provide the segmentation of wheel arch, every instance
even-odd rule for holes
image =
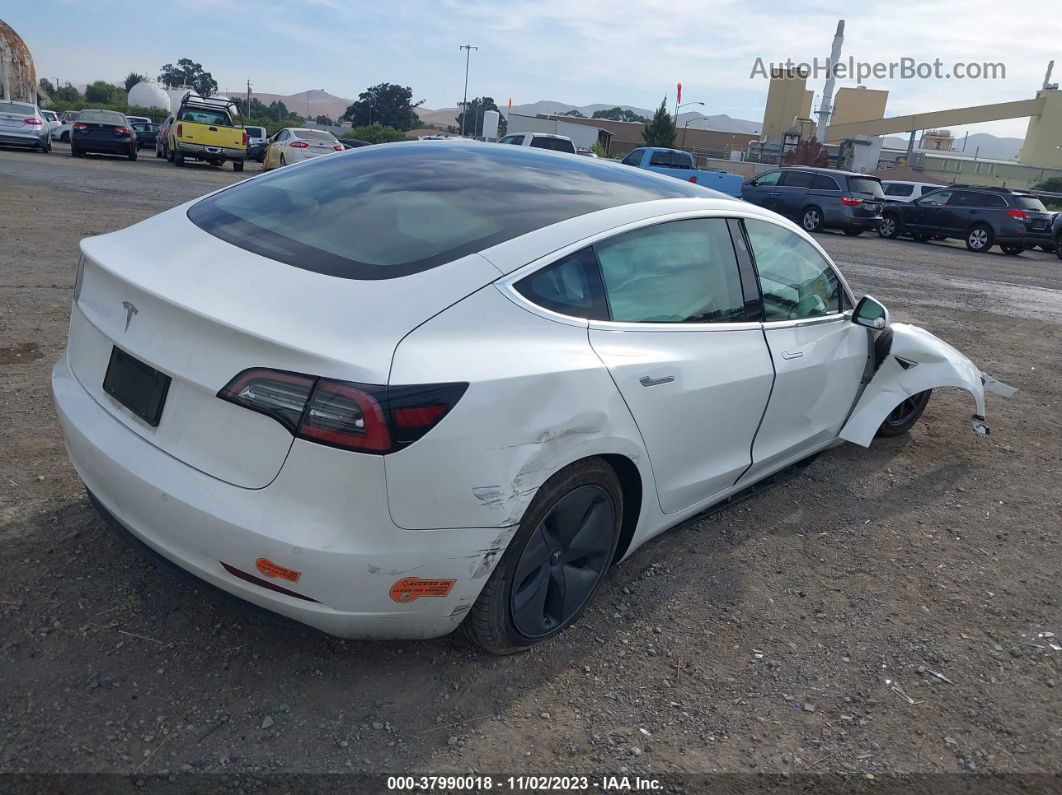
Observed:
[[[640,521],[644,489],[641,473],[634,461],[625,455],[613,453],[601,455],[616,473],[621,485],[624,503],[623,508],[623,516],[619,541],[612,562],[614,564],[622,560],[630,548]]]

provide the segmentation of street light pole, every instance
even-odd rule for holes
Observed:
[[[690,105],[697,105],[704,106],[706,103],[699,101],[692,101],[676,105],[676,121],[678,117],[678,111],[683,107]],[[691,119],[688,119],[684,125],[682,138],[680,148],[684,148],[686,133],[686,129]]]
[[[464,90],[462,106],[462,114],[461,135],[464,136],[465,126],[467,119],[467,92],[469,71],[470,53],[473,49],[478,50],[478,47],[468,44],[458,46],[459,48],[466,51],[466,64]]]

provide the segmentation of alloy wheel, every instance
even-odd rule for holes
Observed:
[[[581,610],[607,568],[613,544],[613,527],[614,507],[608,493],[598,486],[584,485],[567,492],[548,512],[526,541],[512,581],[510,608],[513,624],[522,635],[529,638],[544,637],[569,621]]]
[[[811,231],[815,231],[818,227],[820,222],[818,212],[814,210],[809,210],[804,214],[803,221],[803,225],[806,230]]]
[[[985,247],[988,241],[988,234],[985,229],[978,228],[970,231],[968,238],[971,249],[979,250]]]
[[[891,216],[885,216],[880,223],[879,232],[882,237],[891,237],[895,234],[896,222]]]
[[[893,426],[901,426],[910,421],[912,417],[918,414],[923,410],[931,395],[931,391],[927,390],[916,394],[909,397],[896,406],[886,419],[886,424]]]

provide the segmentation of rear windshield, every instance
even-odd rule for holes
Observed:
[[[80,112],[77,118],[77,121],[117,125],[125,126],[127,122],[125,117],[121,114],[113,111],[99,110],[88,110]]]
[[[266,137],[264,128],[251,126],[245,128],[247,132],[249,137]]]
[[[217,126],[232,126],[230,119],[227,113],[221,110],[205,109],[186,107],[179,112],[178,121],[185,121],[195,123]]]
[[[1019,194],[1014,196],[1015,201],[1018,207],[1028,210],[1038,212],[1047,212],[1047,209],[1039,198],[1029,195],[1023,195]]]
[[[900,183],[892,183],[886,185],[884,189],[885,195],[892,196],[909,196],[913,194],[915,185]]]
[[[292,131],[296,137],[303,140],[336,142],[337,140],[332,134],[326,131],[321,131],[309,129],[298,129]]]
[[[31,116],[36,114],[36,107],[30,104],[13,102],[6,102],[0,101],[0,113],[12,113]]]
[[[561,138],[556,138],[537,136],[533,136],[530,147],[545,149],[555,151],[571,153],[575,152],[574,144],[569,140]]]
[[[190,220],[205,231],[243,249],[314,272],[354,279],[381,279],[398,277],[433,268],[539,228],[601,209],[655,199],[712,196],[712,192],[684,182],[587,158],[561,159],[529,148],[470,143],[412,142],[365,147],[280,170],[234,186],[198,202],[187,211]]]
[[[848,177],[849,189],[851,192],[869,195],[880,198],[884,198],[884,194],[880,180],[867,177]]]

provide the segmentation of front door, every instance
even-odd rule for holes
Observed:
[[[857,398],[870,351],[869,331],[852,323],[845,312],[847,299],[844,288],[830,264],[810,242],[785,227],[764,220],[746,219],[745,226],[757,269],[764,306],[764,333],[776,375],[771,396],[752,450],[753,464],[743,479],[751,481],[761,474],[799,460],[814,448],[835,439]]]
[[[751,462],[750,449],[772,387],[773,368],[760,323],[746,321],[741,280],[726,220],[714,218],[674,221],[630,231],[594,244],[612,320],[590,322],[589,342],[610,371],[642,434],[654,475],[660,507],[666,513],[677,513],[730,487]]]

